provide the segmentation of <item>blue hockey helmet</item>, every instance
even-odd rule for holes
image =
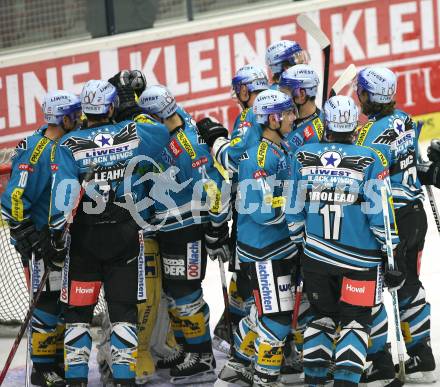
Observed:
[[[79,97],[69,92],[62,90],[57,90],[48,92],[44,98],[42,105],[42,109],[44,116],[45,121],[49,124],[60,125],[63,121],[63,116],[69,116],[72,120],[74,119],[73,115],[81,110],[81,105]]]
[[[253,112],[256,117],[256,121],[261,124],[267,124],[269,115],[274,114],[281,115],[283,112],[291,110],[295,111],[296,108],[290,96],[282,92],[275,90],[265,90],[258,95],[255,100],[253,106]]]
[[[268,79],[266,73],[261,67],[253,65],[248,64],[240,68],[236,73],[232,80],[232,87],[237,96],[239,94],[241,85],[244,85],[248,88],[249,92],[252,92],[260,90],[267,90],[269,87]]]
[[[283,72],[283,63],[286,62],[293,66],[293,65],[298,64],[305,64],[309,63],[309,58],[308,54],[297,42],[288,40],[281,40],[272,44],[267,48],[265,57],[265,61],[267,65],[271,70],[273,74],[277,74]]]
[[[286,88],[290,90],[292,96],[298,95],[300,89],[305,89],[306,95],[314,98],[317,94],[319,83],[319,78],[317,73],[310,65],[306,64],[299,64],[291,67],[283,72],[281,75],[279,83],[280,88]]]
[[[368,93],[370,101],[383,104],[391,102],[396,94],[397,88],[397,78],[393,71],[385,67],[370,66],[363,69],[358,73],[354,86],[358,93],[365,91]]]

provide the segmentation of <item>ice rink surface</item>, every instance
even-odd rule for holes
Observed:
[[[429,227],[422,259],[421,279],[426,289],[427,297],[431,305],[431,311],[432,345],[437,364],[437,382],[433,384],[418,384],[418,386],[440,386],[440,236],[437,231],[429,203],[425,202],[425,207],[427,214]],[[223,300],[217,262],[209,262],[206,277],[203,285],[206,299],[211,309],[211,329],[213,329],[223,310]],[[17,353],[7,377],[3,385],[5,387],[13,387],[24,386],[25,356],[25,341],[23,341]],[[95,359],[97,350],[93,350],[92,357],[90,362],[89,387],[101,386]],[[0,364],[2,369],[12,344],[13,339],[0,338]],[[389,318],[389,338],[393,339],[393,320],[389,295],[386,291],[386,302]],[[166,373],[156,376],[150,385],[156,386],[169,386]],[[217,364],[217,369],[220,370],[226,359],[225,355],[216,352]],[[440,191],[434,189],[437,201],[440,207]],[[393,354],[396,348],[393,344]],[[212,385],[212,383],[207,383],[206,385]]]

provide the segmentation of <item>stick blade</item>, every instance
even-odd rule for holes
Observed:
[[[321,49],[323,49],[330,46],[330,41],[326,34],[321,30],[309,16],[304,13],[298,15],[296,20],[298,25],[305,31],[311,35],[319,44]]]
[[[333,85],[329,96],[333,96],[339,94],[342,89],[346,86],[351,83],[357,74],[356,66],[354,64],[350,64],[343,72]]]

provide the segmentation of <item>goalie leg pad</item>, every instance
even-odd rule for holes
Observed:
[[[387,313],[383,303],[372,308],[372,321],[367,352],[367,360],[371,356],[379,352],[384,350],[387,342],[388,326],[388,322]]]
[[[111,344],[112,372],[115,383],[134,381],[136,374],[137,342],[138,342],[137,335],[137,325],[124,322],[117,322],[112,324],[112,331],[110,340]]]
[[[31,330],[32,334],[31,341],[31,358],[33,363],[37,368],[41,369],[45,366],[53,366],[56,361],[56,348],[57,334],[56,330],[57,326],[58,316],[56,315],[37,308],[34,312],[31,322]]]
[[[65,340],[64,338],[65,355],[64,359],[65,363],[65,376],[68,384],[74,381],[83,382],[87,382],[89,369],[88,364],[92,344],[92,340],[90,332],[90,325],[83,323],[68,323],[66,325]]]

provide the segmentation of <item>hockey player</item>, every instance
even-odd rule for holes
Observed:
[[[308,53],[304,50],[301,47],[297,42],[288,40],[281,40],[272,44],[266,49],[265,60],[266,64],[270,69],[272,73],[272,84],[270,88],[275,90],[279,90],[279,82],[282,72],[297,64],[308,64],[310,59]]]
[[[79,98],[68,92],[59,90],[48,93],[44,98],[42,106],[44,118],[47,123],[19,143],[12,159],[12,173],[7,187],[2,197],[2,213],[10,226],[11,240],[21,257],[25,270],[29,271],[31,256],[35,255],[32,290],[36,290],[47,265],[45,250],[47,238],[47,223],[50,200],[51,170],[54,160],[55,143],[61,136],[77,127],[80,121],[81,108]],[[58,301],[61,285],[61,277],[59,271],[52,271],[45,289],[41,295],[31,321],[31,357],[33,364],[31,379],[32,384],[40,386],[64,386],[63,369],[58,367],[58,363],[63,365],[63,352],[57,354],[57,336],[64,334],[57,331],[57,326],[63,330],[60,318],[60,305]]]
[[[282,142],[284,138],[291,130],[295,118],[293,102],[289,96],[278,91],[266,90],[259,94],[253,106],[254,117],[263,130],[260,141],[246,150],[247,157],[241,160],[239,166],[239,186],[237,252],[241,269],[248,273],[253,291],[254,304],[247,316],[241,320],[234,336],[234,348],[233,355],[220,373],[216,385],[220,386],[234,383],[239,385],[272,386],[277,385],[283,356],[283,348],[285,339],[290,330],[293,301],[291,290],[291,271],[294,258],[297,254],[297,249],[290,240],[283,210],[284,204],[282,193],[284,181],[289,179],[289,154]],[[247,335],[249,331],[257,332],[252,336]],[[252,363],[255,359],[255,366],[252,370]]]
[[[325,103],[325,143],[304,145],[296,152],[292,173],[293,186],[290,207],[286,214],[292,239],[299,244],[304,243],[303,270],[313,317],[304,334],[304,360],[305,382],[311,385],[324,385],[333,352],[333,343],[338,325],[340,330],[335,352],[334,386],[357,386],[364,366],[373,306],[379,304],[382,291],[380,282],[382,254],[385,249],[384,223],[381,204],[377,202],[378,188],[386,182],[388,171],[373,150],[352,145],[358,118],[358,111],[353,99],[343,96],[335,96]],[[402,272],[385,272],[385,282],[394,287],[400,286],[404,280]],[[392,223],[394,246],[399,242]],[[395,256],[397,264],[400,257]]]
[[[419,162],[417,165],[417,174],[420,181],[422,185],[433,185],[440,189],[440,139],[432,139],[430,145],[427,150],[428,157],[430,161],[428,162]]]
[[[260,125],[256,122],[252,107],[257,96],[264,90],[268,90],[268,81],[264,70],[256,66],[247,65],[239,69],[232,80],[232,87],[242,111],[236,119],[234,125],[230,139],[227,138],[227,131],[222,126],[207,119],[200,121],[198,125],[201,134],[212,149],[212,153],[218,162],[232,177],[232,202],[235,203],[238,164],[241,158],[246,156],[245,152],[250,147],[258,143],[261,137],[262,130]],[[247,274],[240,270],[235,251],[237,215],[233,205],[233,222],[231,236],[231,249],[232,253],[230,269],[233,273],[229,288],[229,300],[233,331],[241,319],[248,315],[250,306],[253,300]],[[227,334],[228,330],[223,315],[214,331],[214,338],[213,343],[216,349],[223,350],[229,346],[224,343],[230,341]]]
[[[165,127],[159,123],[141,124],[131,121],[111,122],[118,103],[116,88],[106,81],[92,80],[84,85],[80,98],[83,112],[87,119],[87,126],[64,137],[60,140],[55,159],[56,171],[53,181],[50,215],[50,225],[52,233],[52,250],[66,250],[62,234],[76,199],[80,184],[86,187],[84,198],[78,207],[70,228],[69,260],[64,264],[61,300],[67,304],[65,315],[66,324],[65,345],[65,377],[69,386],[86,386],[88,378],[88,364],[91,346],[90,324],[101,287],[103,286],[110,320],[112,324],[111,345],[112,373],[115,385],[134,385],[137,347],[137,302],[145,298],[143,269],[143,248],[142,236],[134,219],[139,215],[133,205],[141,201],[147,195],[142,184],[134,184],[141,174],[136,168],[130,176],[127,170],[133,157],[142,156],[155,159],[168,141],[169,135]]]
[[[229,191],[226,186],[222,188],[222,177],[215,167],[207,145],[202,141],[190,115],[177,105],[175,99],[167,88],[161,85],[148,86],[140,97],[139,104],[144,111],[155,119],[164,123],[171,135],[168,144],[163,148],[159,165],[164,181],[160,181],[160,187],[152,187],[164,193],[155,198],[155,216],[159,229],[157,233],[161,254],[164,290],[169,300],[169,311],[172,317],[176,338],[180,345],[173,355],[157,363],[157,368],[170,368],[171,383],[176,384],[184,384],[210,381],[215,380],[215,359],[213,355],[209,325],[209,307],[203,298],[202,283],[205,275],[207,254],[213,259],[220,259],[226,262],[229,258],[229,230],[227,222],[229,217]],[[200,206],[201,202],[206,202],[205,206]]]
[[[410,359],[405,364],[408,380],[421,378],[426,382],[434,380],[435,363],[430,344],[430,304],[426,302],[424,289],[419,277],[422,253],[427,227],[427,220],[422,201],[423,195],[420,182],[417,177],[418,139],[421,129],[420,125],[415,125],[408,114],[395,108],[394,98],[397,86],[396,77],[391,70],[381,67],[367,67],[359,72],[356,83],[357,94],[364,114],[370,119],[358,132],[357,144],[373,148],[380,157],[383,164],[389,168],[393,199],[396,210],[396,220],[404,259],[401,264],[402,268],[406,268],[406,282],[398,293],[400,314],[403,334]],[[373,345],[369,350],[369,357],[373,364],[363,377],[363,381],[386,380],[392,378],[392,361],[386,347],[387,318],[383,305],[374,309],[374,317],[372,341]]]

